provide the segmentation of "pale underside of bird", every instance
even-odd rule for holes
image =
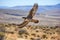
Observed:
[[[25,20],[20,24],[18,24],[19,28],[21,28],[25,26],[30,22],[38,23],[40,21],[33,19],[34,14],[35,15],[38,8],[38,4],[34,4],[34,5],[30,11],[28,16],[26,17],[21,17]]]

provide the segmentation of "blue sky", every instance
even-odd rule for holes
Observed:
[[[17,6],[21,5],[19,6],[29,5],[33,5],[34,3],[38,3],[38,5],[55,5],[60,3],[60,0],[0,0],[0,6],[10,6],[8,7]]]

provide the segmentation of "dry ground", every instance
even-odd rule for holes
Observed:
[[[34,25],[36,26],[32,25],[28,25],[23,28],[18,28],[18,26],[14,24],[0,24],[0,40],[4,39],[5,40],[60,40],[60,27],[58,26],[52,27],[46,26],[42,26]]]

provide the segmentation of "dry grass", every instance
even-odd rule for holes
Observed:
[[[28,25],[25,27],[24,28],[18,28],[18,26],[15,25],[15,24],[0,24],[0,29],[2,30],[0,31],[0,38],[1,38],[1,36],[3,36],[4,40],[60,40],[60,27],[56,26],[55,27],[49,27],[49,26],[32,26],[32,25]],[[1,29],[1,27],[4,27]],[[5,29],[3,30],[3,29]],[[5,30],[5,31],[4,31]]]

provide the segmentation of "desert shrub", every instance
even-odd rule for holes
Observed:
[[[5,27],[8,27],[8,25],[5,25]]]
[[[57,40],[60,40],[60,37],[58,35]]]
[[[14,32],[6,32],[9,33],[14,34]]]
[[[41,30],[46,30],[44,28]]]
[[[4,27],[10,27],[12,25],[8,24],[5,24]]]
[[[0,32],[5,32],[5,27],[0,27]]]
[[[12,23],[12,25],[17,25],[13,23]]]
[[[0,36],[0,40],[3,40],[4,38],[4,36]]]
[[[57,33],[60,34],[60,30],[56,30]]]
[[[42,38],[47,38],[47,36],[46,35],[42,35]]]
[[[34,38],[30,38],[32,40],[36,40]]]
[[[49,34],[52,35],[52,33]]]
[[[45,30],[44,33],[47,33]]]
[[[35,37],[37,35],[34,33],[30,34]]]
[[[0,40],[3,40],[4,38],[5,29],[4,25],[2,26],[0,26]]]
[[[51,37],[51,39],[55,39],[55,37]]]
[[[55,26],[55,30],[57,28],[59,28],[59,26]]]
[[[50,29],[55,29],[52,27],[50,27]]]
[[[4,33],[4,32],[0,32],[0,36],[5,34]]]
[[[25,36],[26,40],[28,36],[26,34]]]
[[[35,40],[42,40],[40,38],[36,38]]]
[[[55,32],[52,33],[55,34]]]
[[[36,30],[36,32],[39,32],[39,30]]]
[[[37,37],[40,37],[38,34]]]
[[[0,40],[3,40],[4,38],[4,33],[2,32],[0,32]]]
[[[46,28],[49,28],[49,26],[46,26]]]
[[[28,35],[28,32],[26,30],[22,29],[20,29],[18,33],[20,35],[24,34]]]

